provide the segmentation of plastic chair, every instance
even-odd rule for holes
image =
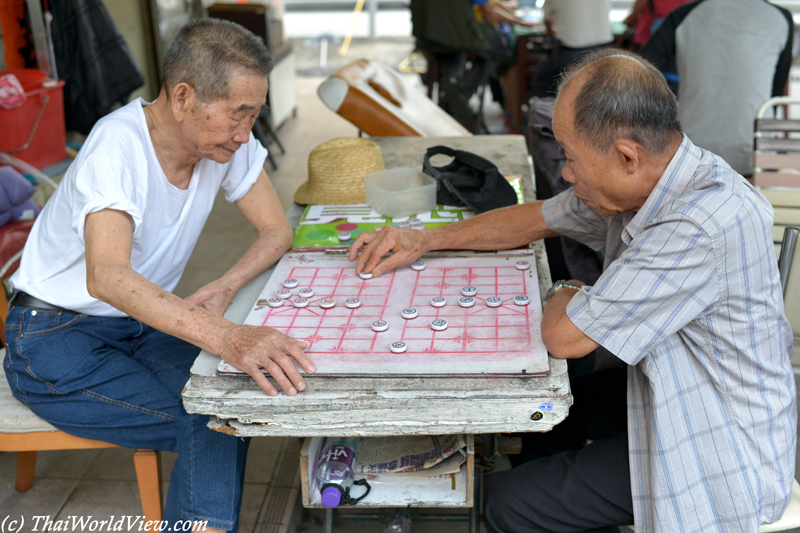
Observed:
[[[361,59],[343,67],[326,79],[317,89],[318,95],[326,106],[371,136],[407,136],[438,137],[467,136],[471,133],[440,108],[422,92],[407,82],[400,73],[383,64],[365,59]]]
[[[790,97],[775,97],[767,100],[756,111],[754,134],[754,170],[752,180],[754,185],[764,187],[783,187],[800,188],[800,119],[787,118],[785,110],[791,105],[800,105],[800,98]]]

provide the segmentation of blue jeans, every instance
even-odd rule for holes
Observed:
[[[164,520],[208,520],[208,526],[228,530],[237,530],[248,441],[207,429],[208,416],[187,414],[182,405],[181,392],[190,375],[189,370],[200,349],[129,318],[109,318],[16,306],[8,314],[5,330],[8,344],[4,366],[13,394],[40,417],[69,434],[108,442],[130,448],[146,448],[178,452],[178,457],[171,474],[164,515]]]

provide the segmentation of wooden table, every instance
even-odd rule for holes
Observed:
[[[249,376],[216,376],[219,357],[204,351],[197,358],[182,396],[187,412],[211,415],[210,427],[236,436],[292,436],[296,437],[472,434],[547,431],[564,419],[572,402],[565,360],[549,358],[549,371],[547,375],[503,377],[492,375],[425,377],[340,377],[306,376],[307,389],[293,398],[283,394],[271,398],[260,390]],[[526,198],[535,198],[531,168],[524,136],[498,135],[445,138],[396,137],[371,139],[381,146],[386,167],[409,166],[420,168],[427,148],[438,144],[471,151],[494,162],[503,175],[522,175]],[[271,268],[239,291],[225,316],[236,323],[242,322],[271,274]],[[539,275],[539,290],[543,296],[552,283],[543,244],[539,241],[531,245]],[[287,212],[293,225],[297,224],[303,209],[296,205]]]

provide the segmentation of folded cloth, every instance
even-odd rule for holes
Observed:
[[[7,74],[0,77],[0,107],[7,109],[12,109],[20,106],[25,103],[27,97],[25,92],[16,76],[12,74]]]
[[[12,220],[31,220],[39,214],[40,209],[31,198],[36,189],[23,175],[10,166],[0,166],[0,226]]]
[[[0,185],[6,194],[11,205],[16,206],[21,204],[30,198],[34,193],[36,189],[34,185],[29,182],[24,176],[12,167],[3,165],[0,169]]]

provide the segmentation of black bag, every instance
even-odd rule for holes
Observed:
[[[423,164],[423,172],[437,180],[437,203],[454,206],[466,206],[479,213],[498,208],[516,205],[518,200],[516,192],[509,182],[500,174],[495,164],[473,153],[454,149],[444,146],[434,146],[427,149]],[[443,154],[454,158],[452,162],[442,167],[433,167],[429,158],[439,154]]]

